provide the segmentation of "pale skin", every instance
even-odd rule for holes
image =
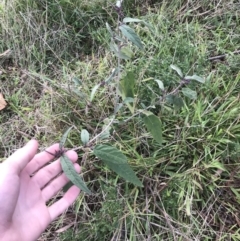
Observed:
[[[73,186],[58,200],[49,206],[45,204],[58,193],[65,184],[69,181],[65,174],[61,174],[62,170],[61,165],[59,160],[51,162],[55,157],[44,151],[37,154],[38,142],[34,140],[30,140],[23,148],[19,149],[0,165],[0,241],[15,241],[19,240],[30,241],[35,241],[47,227],[50,223],[66,210],[76,199],[80,192],[79,188]],[[77,159],[77,153],[69,150],[66,154],[73,163],[77,172],[80,172],[80,166],[76,163]],[[50,152],[55,153],[55,150],[59,150],[59,145],[55,144],[46,149]]]

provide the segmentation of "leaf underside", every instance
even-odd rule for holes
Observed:
[[[61,156],[60,160],[63,171],[70,181],[79,188],[83,191],[89,194],[91,194],[91,192],[87,187],[83,180],[82,179],[76,171],[72,163],[66,155],[62,155],[64,156]]]
[[[84,145],[86,145],[88,143],[89,139],[89,133],[86,129],[82,129],[81,134],[81,140]]]
[[[121,25],[119,28],[124,36],[130,41],[134,44],[140,49],[143,49],[144,48],[140,38],[139,37],[135,32],[133,29],[126,25]]]
[[[170,104],[174,104],[172,105],[176,108],[174,109],[181,109],[184,105],[184,103],[181,97],[180,97],[176,95],[170,94],[166,96],[166,101]]]
[[[61,150],[63,148],[65,144],[69,133],[73,127],[72,127],[68,128],[68,129],[63,135],[60,141],[59,146]]]
[[[197,98],[197,92],[193,90],[190,90],[192,89],[185,87],[187,88],[182,88],[182,93],[187,97],[193,100],[196,100]]]

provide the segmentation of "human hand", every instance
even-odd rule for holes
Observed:
[[[29,142],[22,148],[18,150],[5,161],[0,164],[0,240],[9,241],[14,241],[18,240],[25,241],[32,241],[37,239],[46,228],[54,219],[65,211],[75,200],[79,194],[80,190],[76,186],[72,186],[61,199],[57,201],[50,206],[46,206],[46,202],[50,200],[69,180],[67,178],[64,174],[59,175],[62,170],[61,165],[59,160],[53,162],[47,165],[54,157],[50,154],[44,151],[38,154],[36,154],[38,147],[38,142],[34,140]],[[77,154],[73,151],[68,151],[66,154],[72,161],[77,172],[80,172],[80,166],[76,163],[77,159]],[[58,144],[54,144],[46,150],[53,153],[60,148]]]

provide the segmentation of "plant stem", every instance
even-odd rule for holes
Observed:
[[[209,61],[219,60],[220,59],[225,59],[223,58],[227,57],[228,54],[224,54],[220,55],[211,57],[208,58]],[[240,54],[240,50],[237,50],[233,52],[234,55],[239,54]]]
[[[119,102],[119,96],[120,92],[119,94],[120,89],[119,91],[120,85],[120,76],[121,78],[120,68],[121,62],[120,57],[116,57],[118,58],[117,65],[119,70],[117,75],[116,84],[116,91],[114,111],[114,116],[116,113],[118,108]],[[119,36],[119,28],[120,20],[120,16],[118,13],[117,29],[117,33]],[[119,54],[121,50],[121,43],[119,42],[118,41],[117,46],[118,49],[117,50]]]

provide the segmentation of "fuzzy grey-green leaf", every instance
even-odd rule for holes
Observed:
[[[63,148],[67,139],[69,132],[71,131],[72,127],[70,127],[64,134],[61,139],[60,142],[59,146],[61,150]]]
[[[94,86],[91,92],[90,98],[90,102],[92,102],[94,98],[95,94],[97,90],[100,86],[100,84],[98,84]]]
[[[107,29],[113,38],[114,34],[112,30],[111,29],[110,25],[107,23],[106,24]]]
[[[133,23],[131,22],[138,23],[142,23],[151,30],[153,30],[153,26],[143,20],[142,20],[135,18],[134,18],[127,17],[123,19],[123,23]]]
[[[138,186],[143,186],[141,182],[137,177],[132,169],[129,165],[127,161],[127,157],[120,151],[116,148],[112,146],[106,145],[96,145],[93,151],[95,155],[105,163],[111,170],[115,171],[118,175],[122,177],[126,180]]]
[[[185,76],[185,79],[190,80],[195,80],[201,83],[204,83],[205,81],[202,77],[195,75],[191,75],[193,76]]]
[[[158,85],[161,90],[164,91],[164,85],[162,81],[157,79],[155,79],[155,83],[156,81]]]
[[[193,100],[196,100],[197,98],[197,92],[192,90],[191,89],[186,87],[187,88],[182,88],[182,90],[181,90],[184,95],[189,98]]]
[[[142,22],[144,21],[136,18],[125,17],[123,20],[123,23],[138,22]]]
[[[120,72],[120,69],[118,68],[114,68],[112,71],[111,75],[105,80],[104,79],[105,84],[110,84],[110,83],[115,76]]]
[[[82,129],[81,134],[81,140],[84,145],[88,143],[89,139],[89,133],[86,129]]]
[[[114,43],[110,43],[110,48],[115,54],[118,58],[125,59],[127,60],[131,58],[122,52],[118,50],[118,46]]]
[[[63,171],[70,181],[75,185],[81,189],[81,191],[83,191],[89,194],[91,194],[91,192],[87,187],[86,185],[77,172],[76,172],[72,163],[68,158],[66,155],[62,155],[64,156],[61,156],[60,160]]]
[[[134,98],[136,81],[135,77],[133,72],[129,71],[130,72],[127,72],[126,76],[121,80],[119,88],[122,99],[125,100],[127,97]],[[133,104],[129,102],[125,102],[125,103],[128,107],[132,114],[134,113],[134,106]]]
[[[171,64],[170,67],[177,72],[180,77],[183,78],[183,74],[180,68],[175,65]]]
[[[138,47],[138,48],[143,49],[143,45],[140,38],[139,37],[135,32],[133,29],[128,26],[123,24],[124,25],[119,26],[119,28],[124,36],[130,41]]]
[[[115,35],[114,38],[114,40],[116,40],[122,43],[127,43],[126,40],[125,40],[121,37],[117,35]]]
[[[166,96],[166,100],[169,104],[173,104],[176,109],[181,109],[184,105],[184,103],[181,97],[177,96],[173,94],[170,94]]]

